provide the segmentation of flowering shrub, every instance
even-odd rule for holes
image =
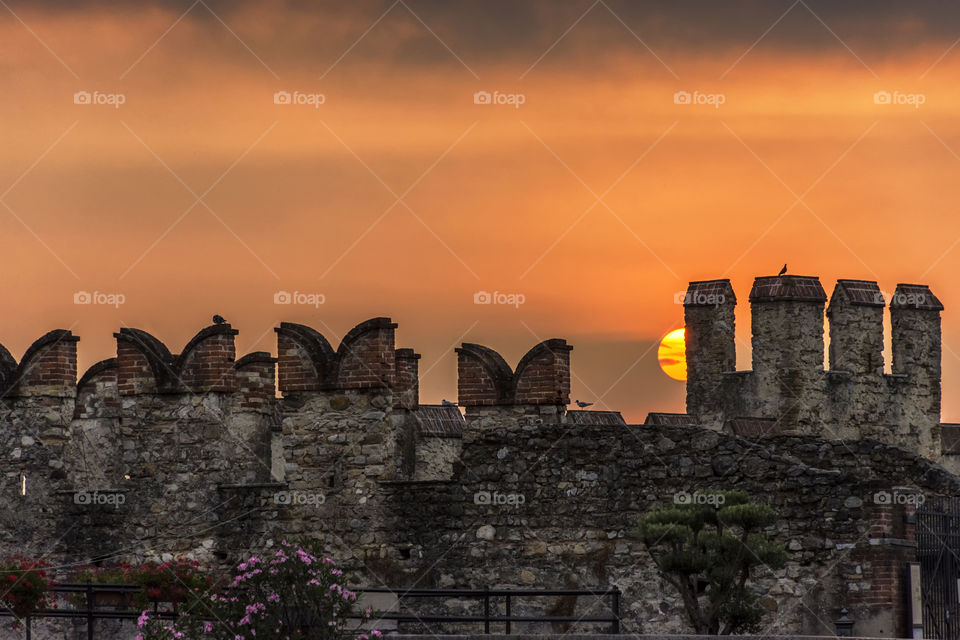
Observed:
[[[207,640],[252,640],[256,638],[283,640],[329,640],[341,638],[348,633],[348,616],[356,603],[357,593],[343,585],[343,573],[330,558],[321,558],[300,546],[282,541],[280,549],[263,556],[253,556],[238,566],[231,582],[223,589],[211,595],[203,610],[195,608],[192,615],[185,615],[172,622],[159,620],[146,611],[140,616],[138,640],[202,639]],[[378,630],[369,634],[359,634],[359,640],[382,637]]]
[[[34,560],[23,558],[16,558],[0,563],[0,606],[7,608],[18,618],[26,617],[36,610],[47,606],[50,587],[46,569],[50,565],[42,559]]]
[[[131,570],[130,564],[119,564],[112,566],[97,566],[91,565],[79,567],[71,574],[71,581],[76,583],[111,584],[129,584],[129,578]],[[111,594],[97,593],[95,605],[111,604],[115,606],[128,607],[133,606],[133,594],[119,593]],[[70,604],[75,608],[87,608],[87,595],[83,593],[76,593],[68,597]]]
[[[143,610],[154,602],[162,602],[177,603],[182,611],[189,612],[203,608],[199,600],[207,598],[214,585],[214,576],[197,562],[184,559],[177,559],[162,563],[150,562],[127,570],[125,582],[140,586],[143,591],[133,596],[133,603]]]
[[[150,611],[144,609],[138,619],[137,624],[139,631],[136,636],[136,640],[175,640],[192,638],[197,637],[196,634],[188,636],[185,632],[177,630],[174,622],[162,620],[153,617]],[[182,626],[186,626],[185,621],[176,621]]]
[[[78,583],[91,582],[97,584],[127,584],[128,577],[132,566],[125,564],[119,564],[112,566],[101,566],[89,565],[81,566],[75,569],[70,576],[72,581]]]

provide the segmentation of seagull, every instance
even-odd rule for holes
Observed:
[[[216,324],[223,324],[226,322],[224,318],[218,314],[213,316],[212,321]]]
[[[781,276],[785,274],[787,270],[787,264],[785,263],[782,268],[778,274],[778,276]]]
[[[443,399],[442,398],[441,405],[444,406],[457,406],[456,403],[448,401],[449,400]]]
[[[585,402],[578,400],[574,403],[580,408],[585,408],[593,405],[595,403],[589,402]]]

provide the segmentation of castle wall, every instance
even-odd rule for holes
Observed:
[[[69,486],[68,468],[65,461],[71,433],[70,424],[74,409],[77,338],[67,330],[50,331],[31,345],[18,365],[6,350],[0,347],[0,376],[3,386],[0,396],[0,439],[3,481],[0,499],[7,507],[0,510],[0,552],[8,554],[30,552],[38,554],[61,551],[68,543],[64,536],[70,532],[57,513],[58,493]]]
[[[417,442],[416,451],[415,480],[444,480],[453,478],[455,466],[459,462],[462,451],[462,437],[432,437],[423,437]]]
[[[76,382],[76,337],[57,331],[40,338],[18,363],[0,347],[0,472],[3,478],[0,515],[0,553],[37,553],[68,561],[157,559],[181,555],[227,567],[250,551],[268,549],[283,537],[315,537],[364,584],[457,587],[621,587],[628,631],[687,632],[673,589],[660,581],[642,546],[628,535],[638,516],[675,496],[708,488],[741,489],[778,510],[777,534],[792,552],[788,568],[759,576],[776,632],[829,633],[839,606],[846,606],[869,633],[885,636],[903,632],[902,569],[913,553],[911,528],[900,505],[878,504],[873,495],[882,491],[950,495],[960,492],[960,480],[913,453],[925,443],[939,454],[939,362],[939,301],[894,300],[894,374],[885,376],[877,356],[877,310],[860,299],[870,283],[835,290],[828,312],[836,359],[823,369],[823,300],[810,278],[783,284],[766,279],[752,292],[754,371],[734,372],[733,294],[725,280],[698,284],[701,292],[726,293],[707,305],[696,295],[685,306],[691,379],[686,422],[700,420],[701,427],[568,421],[571,347],[558,338],[538,343],[512,368],[492,349],[468,343],[458,348],[458,407],[419,405],[416,353],[395,347],[395,323],[379,317],[351,329],[337,349],[310,327],[283,322],[277,330],[277,359],[261,351],[237,359],[230,325],[207,326],[177,355],[148,333],[128,328],[117,333],[117,357],[94,365]],[[944,462],[958,456],[957,429],[945,426]],[[583,599],[522,605],[586,609],[596,603]],[[905,296],[927,292],[914,287],[897,288]]]
[[[283,527],[287,533],[299,535],[309,531],[314,536],[329,534],[333,548],[359,550],[372,553],[378,544],[374,532],[382,527],[379,497],[376,490],[379,482],[394,477],[393,468],[394,454],[390,396],[388,391],[362,390],[319,392],[284,398],[281,407],[285,477],[290,497],[285,500],[291,511]]]
[[[753,370],[736,372],[733,357],[733,293],[726,280],[690,283],[685,303],[688,372],[687,411],[701,426],[733,433],[735,421],[746,419],[771,421],[770,432],[815,435],[830,439],[870,438],[901,446],[934,460],[941,460],[940,411],[940,312],[944,307],[925,285],[898,285],[890,303],[893,344],[892,374],[883,374],[883,321],[884,297],[875,281],[839,280],[827,308],[830,336],[829,368],[824,368],[823,305],[827,298],[816,277],[784,275],[757,278],[750,293]]]
[[[873,494],[923,480],[912,492],[948,494],[960,489],[959,479],[901,449],[872,442],[831,443],[811,436],[777,436],[758,443],[700,428],[658,426],[625,428],[608,425],[569,425],[521,420],[481,431],[464,446],[463,468],[452,483],[405,484],[384,488],[391,492],[390,507],[398,519],[397,538],[413,545],[408,577],[441,587],[458,588],[493,586],[600,588],[616,586],[622,589],[625,633],[688,633],[677,593],[660,579],[642,544],[628,535],[639,516],[679,495],[709,488],[742,489],[757,501],[768,503],[780,514],[775,533],[791,552],[785,570],[759,572],[758,586],[770,592],[763,605],[771,611],[766,632],[833,635],[833,621],[843,605],[858,622],[857,632],[889,637],[906,634],[903,584],[904,561],[914,554],[900,507],[877,504]],[[574,604],[577,613],[606,611],[605,605],[583,596]],[[541,613],[563,602],[546,598],[514,610]],[[520,625],[516,632],[556,632],[561,630]],[[521,422],[526,438],[515,437]]]

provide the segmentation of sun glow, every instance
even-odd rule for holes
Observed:
[[[676,380],[684,381],[687,377],[685,350],[685,329],[677,329],[665,335],[658,348],[658,361],[665,374]]]

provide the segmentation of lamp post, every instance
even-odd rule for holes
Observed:
[[[853,632],[854,621],[847,616],[848,612],[845,608],[841,608],[840,617],[835,620],[836,636],[839,637],[853,637]]]

